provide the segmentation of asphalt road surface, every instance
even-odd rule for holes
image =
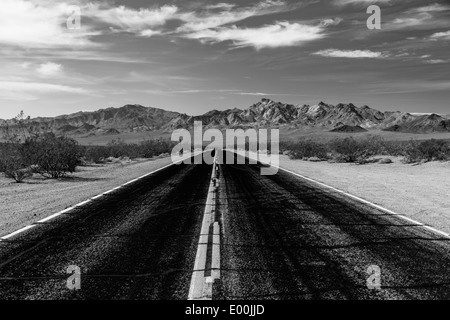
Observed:
[[[379,211],[335,193],[319,188],[314,184],[280,170],[275,176],[260,176],[260,165],[221,165],[221,187],[219,193],[219,204],[222,209],[223,227],[221,278],[214,291],[218,299],[450,299],[450,244],[449,240],[399,218]]]
[[[399,218],[379,211],[281,171],[275,176],[260,176],[260,165],[227,165],[219,165],[219,185],[216,207],[221,223],[221,276],[213,286],[213,299],[450,299],[450,245],[449,240]],[[211,174],[211,164],[171,166],[167,168],[12,238],[0,243],[0,299],[187,299]],[[67,286],[67,268],[73,265],[81,269],[80,290],[69,290]]]
[[[174,165],[78,209],[41,225],[6,242],[0,242],[0,299],[186,299],[189,289],[190,281],[211,172],[211,165]],[[79,266],[81,273],[80,290],[69,290],[67,286],[67,268],[72,265]]]

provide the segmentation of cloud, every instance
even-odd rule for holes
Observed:
[[[434,4],[411,9],[404,12],[404,16],[398,17],[384,25],[384,28],[388,30],[396,30],[409,28],[422,29],[435,29],[440,27],[444,27],[448,26],[448,18],[444,12],[450,10],[450,6],[439,4]]]
[[[106,8],[97,4],[98,5],[92,5],[88,7],[85,14],[93,18],[121,29],[118,31],[134,32],[146,36],[148,36],[153,27],[159,27],[165,25],[170,20],[177,18],[178,7],[174,5],[165,5],[159,8],[151,8],[153,9],[145,8],[135,9],[122,6]]]
[[[430,59],[428,60],[423,61],[428,64],[438,64],[450,62],[448,60],[438,59]]]
[[[430,39],[435,40],[450,40],[450,30],[445,32],[440,32],[432,34],[430,37]]]
[[[204,8],[208,10],[221,9],[231,9],[235,7],[236,6],[235,4],[225,3],[220,3],[212,5],[208,5]]]
[[[239,92],[234,94],[245,96],[267,96],[274,95],[276,94],[271,94],[263,92]]]
[[[41,78],[60,77],[64,74],[63,66],[60,64],[51,62],[41,63],[37,63],[27,61],[15,64],[15,65],[20,67],[18,71],[17,69],[14,70],[11,68],[8,70],[10,74],[14,74],[22,76],[26,75],[27,78],[30,78],[34,76],[37,76]]]
[[[79,30],[68,30],[65,22],[69,17],[68,10],[69,6],[63,3],[44,1],[2,0],[0,14],[0,44],[29,48],[37,48],[88,47],[97,46],[91,41],[91,37],[100,34],[85,27]]]
[[[235,4],[223,3],[203,6],[198,11],[187,11],[183,12],[175,5],[164,5],[160,7],[146,8],[142,8],[136,9],[124,6],[112,7],[108,4],[103,3],[87,5],[83,10],[83,14],[93,19],[109,25],[114,32],[129,32],[144,37],[149,37],[164,34],[163,27],[171,20],[183,23],[171,34],[194,32],[217,27],[232,23],[238,22],[250,17],[258,16],[282,11],[287,9],[285,2],[281,1],[265,0],[252,6],[241,8],[237,8]]]
[[[257,28],[239,28],[236,26],[204,30],[186,35],[187,38],[199,40],[204,43],[217,43],[227,41],[231,41],[235,47],[253,47],[259,50],[265,48],[273,48],[293,46],[298,46],[308,42],[320,39],[325,37],[323,26],[313,26],[296,23],[291,23],[285,21]]]
[[[386,56],[384,53],[380,52],[375,52],[368,50],[344,50],[330,49],[326,49],[328,50],[323,50],[313,53],[315,55],[324,56],[322,57],[344,58],[359,58],[357,59],[366,58],[385,58]]]
[[[335,4],[340,6],[351,5],[365,5],[378,4],[382,3],[383,4],[391,2],[391,0],[335,0],[334,3]]]
[[[38,74],[44,77],[52,77],[60,75],[62,73],[63,69],[62,65],[55,63],[50,62],[46,63],[40,64],[36,70]]]
[[[145,90],[141,91],[143,92],[155,95],[160,95],[167,96],[185,94],[189,95],[194,94],[204,94],[219,93],[223,94],[224,93],[228,93],[232,94],[237,92],[241,92],[239,90],[231,89],[196,89],[174,90],[165,90],[151,89],[147,89],[149,90]]]
[[[446,5],[438,4],[440,3],[437,3],[433,4],[411,9],[405,12],[408,14],[421,13],[427,12],[425,13],[434,12],[441,12],[450,10],[450,6]]]
[[[0,98],[11,100],[37,100],[40,94],[57,93],[86,94],[90,92],[82,88],[63,85],[46,83],[36,82],[7,81],[6,81],[0,81]]]
[[[186,11],[182,12],[176,5],[164,5],[160,7],[146,8],[142,8],[136,9],[124,6],[113,7],[106,3],[91,4],[84,7],[83,14],[95,21],[103,23],[110,26],[110,30],[117,33],[122,32],[129,32],[141,37],[151,37],[156,35],[188,33],[195,32],[218,27],[228,24],[238,22],[251,17],[285,11],[289,9],[285,2],[272,0],[265,0],[248,7],[238,8],[235,4],[221,3],[199,7],[197,11]],[[181,22],[181,25],[173,31],[163,32],[165,26],[170,20]]]
[[[392,21],[393,22],[388,23],[386,27],[389,29],[398,29],[416,27],[428,24],[433,17],[433,15],[427,12],[424,12],[419,14],[414,17],[407,17],[397,18]]]
[[[149,29],[145,29],[147,30],[142,30],[139,34],[143,37],[149,38],[156,35],[160,35],[163,33],[160,31],[153,30]]]
[[[226,25],[226,24],[235,23],[246,19],[252,17],[264,15],[285,11],[289,9],[284,1],[275,1],[268,0],[257,3],[253,6],[235,9],[235,5],[221,4],[212,7],[215,9],[223,9],[219,12],[214,11],[212,12],[206,6],[206,11],[198,13],[190,12],[179,15],[179,19],[185,22],[184,24],[177,29],[177,32],[195,32],[215,28]]]
[[[321,21],[320,25],[324,27],[333,26],[339,25],[343,20],[342,18],[336,17],[337,18],[329,19],[325,19]]]

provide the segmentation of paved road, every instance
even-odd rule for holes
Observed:
[[[221,283],[215,285],[215,299],[450,299],[450,244],[448,240],[397,218],[383,213],[329,191],[323,190],[313,184],[281,171],[275,176],[260,176],[259,165],[221,165],[219,204],[222,209],[223,227]],[[381,290],[369,290],[366,280],[378,270],[374,267],[367,273],[369,266],[378,266],[381,271]],[[378,284],[372,276],[369,282],[374,288]]]
[[[204,165],[179,165],[170,167],[100,199],[89,205],[51,221],[6,242],[0,243],[0,299],[187,299],[191,276],[212,166]],[[70,291],[66,286],[67,268],[71,265],[78,265],[81,270],[81,290]]]
[[[220,165],[220,176],[217,206],[222,223],[221,258],[221,278],[213,285],[213,299],[450,299],[450,241],[423,229],[316,186],[297,177],[281,172],[274,176],[260,176],[259,165]],[[211,166],[203,164],[172,166],[70,212],[0,244],[0,299],[187,299],[211,172]],[[66,287],[67,269],[71,264],[81,267],[81,290],[70,290]],[[366,284],[369,275],[366,270],[371,266],[378,266],[381,271],[381,290],[369,289]]]

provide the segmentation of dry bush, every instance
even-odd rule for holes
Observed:
[[[27,168],[23,157],[21,151],[21,145],[18,143],[5,143],[0,146],[0,172],[3,172],[5,177],[13,179],[18,183],[22,182],[27,178],[31,177],[33,173],[32,173],[31,169]]]
[[[289,157],[292,159],[297,159],[310,158],[315,157],[321,159],[327,159],[329,151],[327,145],[315,142],[311,140],[301,140],[296,143],[292,143],[289,147],[290,148]]]
[[[33,176],[33,173],[31,169],[29,168],[20,169],[14,168],[10,168],[12,169],[8,169],[4,172],[5,176],[5,177],[13,179],[18,183],[22,183],[26,178],[29,178]]]
[[[373,136],[369,136],[369,137],[357,140],[351,137],[343,139],[336,139],[330,143],[330,147],[333,151],[335,160],[342,162],[365,164],[369,162],[370,158],[371,158],[378,154],[382,153],[383,147],[382,140],[378,137]]]
[[[145,140],[139,143],[126,143],[118,138],[117,140],[113,140],[106,146],[91,146],[83,148],[83,156],[87,162],[103,163],[107,161],[107,159],[120,158],[128,158],[133,159],[141,157],[144,158],[150,158],[164,154],[170,154],[175,144],[169,140],[160,139],[150,140]]]
[[[81,163],[80,158],[81,155],[79,145],[75,140],[65,137],[58,137],[51,133],[44,133],[46,134],[37,135],[26,140],[22,147],[22,153],[25,160],[29,166],[34,165],[38,173],[47,178],[56,179],[64,177],[69,173],[75,172],[77,166]]]
[[[411,140],[406,147],[404,151],[404,158],[405,162],[410,163],[420,162],[425,161],[443,161],[450,160],[450,145],[449,141],[432,139],[419,142],[417,141]]]

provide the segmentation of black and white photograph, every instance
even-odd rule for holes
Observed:
[[[131,301],[160,302],[176,318],[273,318],[282,302],[290,308],[301,301],[346,300],[450,300],[450,2],[446,0],[76,0],[0,0],[0,301]]]

